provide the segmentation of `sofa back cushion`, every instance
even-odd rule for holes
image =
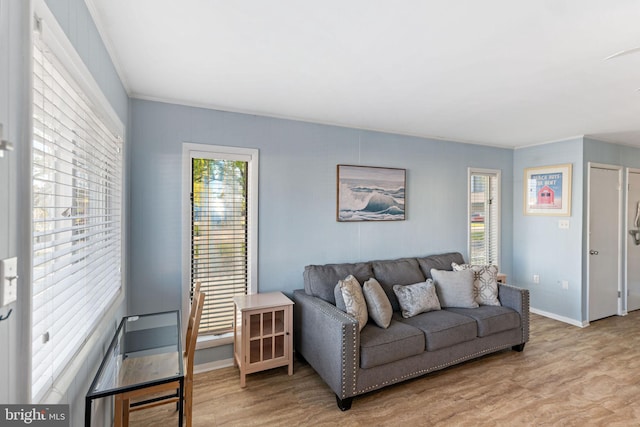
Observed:
[[[345,279],[348,275],[353,275],[358,281],[361,284],[373,276],[372,268],[370,263],[357,263],[351,264],[346,263],[342,264],[312,265],[306,266],[303,275],[305,292],[310,295],[320,298],[335,305],[334,289],[339,281]]]
[[[453,270],[452,265],[453,262],[460,264],[464,264],[464,259],[461,253],[455,252],[449,252],[451,253],[446,253],[419,258],[417,260],[422,271],[426,278],[432,278],[431,273],[431,269],[451,271]]]
[[[384,290],[392,305],[393,311],[400,311],[400,306],[396,296],[393,290],[393,285],[408,285],[426,281],[425,277],[420,268],[415,258],[403,258],[403,259],[379,261],[375,261],[371,263],[373,268],[373,274]]]

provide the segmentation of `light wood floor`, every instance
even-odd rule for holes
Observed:
[[[431,426],[626,426],[640,425],[640,312],[634,312],[624,317],[612,317],[595,322],[583,329],[531,314],[531,338],[523,353],[505,351],[354,398],[352,410],[343,413],[337,408],[333,393],[306,363],[296,360],[294,376],[286,375],[286,367],[249,375],[245,390],[239,387],[239,374],[236,368],[227,368],[196,375],[194,391],[194,426],[309,426],[330,425],[371,427],[388,425]],[[167,405],[163,408],[133,413],[131,426],[172,426],[178,423],[175,408]]]

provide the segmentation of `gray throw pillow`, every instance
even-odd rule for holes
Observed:
[[[482,265],[458,264],[453,261],[452,265],[453,271],[459,271],[467,269],[473,271],[474,277],[474,294],[475,300],[479,305],[500,306],[501,304],[498,298],[499,293],[498,288],[497,276],[498,272],[498,267],[494,265]]]
[[[393,290],[400,304],[402,316],[405,318],[409,318],[421,313],[442,309],[441,307],[433,281],[429,278],[427,281],[410,285],[394,285]]]
[[[364,283],[363,288],[363,293],[366,301],[369,318],[370,317],[379,327],[387,329],[390,324],[393,312],[392,306],[381,285],[375,278],[371,278]]]
[[[342,291],[340,285],[340,283],[337,283],[334,288],[334,296],[336,304],[335,304],[337,308],[344,312],[347,312],[344,300],[342,296]]]
[[[349,275],[348,277],[338,282],[338,285],[341,291],[347,313],[356,318],[359,324],[359,330],[362,330],[366,324],[368,320],[367,306],[364,297],[361,286],[357,280],[353,275]]]
[[[435,283],[438,296],[442,307],[476,308],[479,306],[474,297],[474,278],[473,273],[469,268],[461,271],[448,271],[432,269],[431,275]]]

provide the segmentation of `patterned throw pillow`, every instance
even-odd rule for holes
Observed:
[[[459,271],[469,269],[473,271],[474,277],[474,294],[475,300],[479,305],[500,306],[501,304],[498,298],[498,283],[497,281],[498,267],[494,265],[474,265],[466,264],[458,265],[455,262],[451,264],[454,271]]]
[[[451,271],[431,269],[431,275],[436,286],[437,293],[442,307],[475,308],[479,306],[474,297],[474,282],[472,270]]]
[[[366,301],[369,317],[373,319],[378,326],[386,329],[390,324],[392,318],[393,310],[390,302],[379,282],[375,278],[371,278],[363,284],[363,293]]]
[[[366,302],[360,285],[356,278],[352,275],[348,275],[346,279],[338,281],[338,285],[341,291],[344,301],[347,313],[355,317],[359,324],[359,329],[361,332],[368,320],[368,315]]]
[[[428,279],[427,281],[410,285],[394,285],[393,290],[400,304],[402,315],[405,318],[409,318],[421,313],[437,310],[441,310],[440,302],[437,295],[435,286],[432,280]]]

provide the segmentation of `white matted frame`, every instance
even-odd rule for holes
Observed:
[[[524,215],[567,216],[571,215],[572,164],[560,164],[556,165],[526,168],[524,172],[523,187]]]

